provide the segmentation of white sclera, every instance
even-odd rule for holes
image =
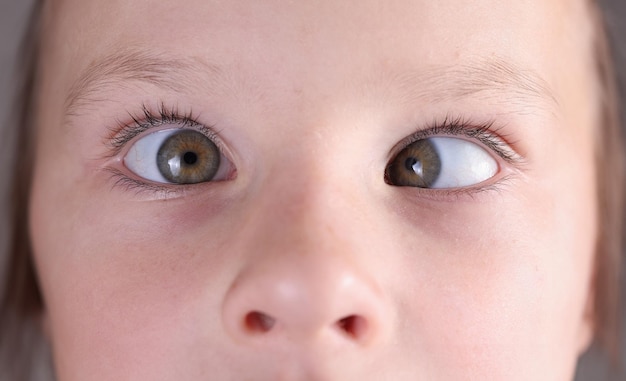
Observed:
[[[163,183],[169,183],[160,172],[157,163],[157,158],[158,152],[162,144],[173,134],[179,130],[163,130],[151,133],[137,140],[132,146],[124,158],[124,163],[127,168],[137,175],[148,180]]]
[[[494,158],[484,149],[477,144],[463,139],[443,137],[435,137],[430,139],[438,154],[441,161],[441,170],[437,179],[433,184],[432,188],[454,188],[465,187],[478,184],[494,176],[498,170],[498,164]]]

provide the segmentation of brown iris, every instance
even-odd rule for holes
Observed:
[[[210,139],[200,132],[192,130],[182,130],[170,136],[169,136],[159,149],[157,156],[157,165],[162,175],[169,181],[173,183],[184,184],[188,184],[209,181],[216,175],[220,165],[220,152],[217,146]]]
[[[410,186],[424,188],[431,188],[441,173],[441,161],[439,156],[435,147],[429,139],[423,139],[413,142],[397,154],[388,165],[385,172],[385,179],[388,184],[396,186]]]

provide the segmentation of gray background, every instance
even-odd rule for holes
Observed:
[[[6,124],[10,111],[13,91],[15,87],[15,79],[13,75],[15,55],[19,44],[19,39],[25,26],[25,20],[32,2],[31,0],[0,0],[0,122],[2,126]],[[616,381],[626,379],[626,374],[620,376],[608,366],[606,361],[599,352],[592,348],[582,359],[579,367],[576,381]],[[607,0],[607,18],[618,43],[618,59],[620,69],[626,66],[626,0]],[[4,245],[6,241],[6,229],[0,227],[0,253],[4,252]],[[0,143],[0,163],[4,163],[9,154]],[[623,335],[622,362],[626,368],[626,335]],[[0,186],[0,199],[4,199],[5,186]],[[5,173],[0,173],[0,181],[6,181]],[[622,69],[622,83],[624,83],[626,69]],[[623,295],[624,305],[626,305],[626,284]],[[624,314],[624,327],[626,332],[626,314]],[[5,139],[0,128],[0,139]],[[4,170],[4,166],[0,166],[0,171]],[[0,217],[4,213],[0,210]],[[0,223],[4,222],[0,218]]]

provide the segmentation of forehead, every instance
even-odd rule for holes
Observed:
[[[153,57],[192,58],[213,67],[226,67],[230,70],[246,73],[265,88],[287,83],[295,89],[327,87],[329,83],[363,82],[386,72],[391,76],[403,76],[407,69],[419,74],[414,83],[432,77],[427,69],[477,67],[488,71],[497,65],[507,72],[532,73],[534,83],[549,90],[545,93],[558,101],[563,95],[571,96],[571,84],[580,82],[581,73],[588,73],[591,65],[590,42],[592,30],[586,1],[536,0],[505,2],[493,0],[459,1],[455,0],[425,1],[318,1],[296,2],[270,1],[204,1],[166,2],[150,0],[110,1],[60,0],[46,3],[50,33],[46,33],[51,76],[69,95],[89,68],[124,51],[139,50]],[[452,70],[458,78],[464,75],[463,70]],[[440,77],[445,77],[449,71],[442,71]]]
[[[50,8],[54,23],[76,52],[106,53],[119,47],[120,41],[126,45],[148,43],[176,51],[193,46],[198,54],[214,54],[226,53],[229,46],[240,52],[240,44],[245,43],[250,54],[256,48],[278,50],[288,53],[295,47],[300,47],[299,53],[309,52],[302,59],[308,62],[312,57],[332,54],[361,60],[367,57],[353,55],[361,51],[369,54],[373,47],[383,56],[418,52],[422,60],[439,62],[442,57],[454,59],[468,51],[478,51],[482,54],[505,54],[521,58],[529,52],[549,53],[556,38],[562,43],[575,41],[586,22],[584,2],[580,0],[536,0],[513,2],[490,0],[458,1],[454,0],[426,1],[318,1],[296,2],[272,1],[207,1],[193,0],[174,3],[150,0],[120,1],[99,1],[61,0],[51,3]]]
[[[476,0],[470,1],[440,0],[435,2],[423,0],[399,1],[368,0],[362,1],[351,0],[339,2],[324,0],[301,2],[235,0],[231,1],[212,1],[190,0],[173,3],[151,0],[117,0],[105,1],[55,0],[47,3],[54,16],[64,20],[64,26],[85,31],[92,28],[107,31],[104,44],[120,34],[130,33],[139,38],[154,35],[155,30],[158,36],[185,34],[194,40],[208,30],[232,29],[258,33],[269,32],[289,32],[293,37],[302,39],[314,32],[342,33],[351,32],[363,37],[373,37],[377,31],[380,37],[394,37],[384,34],[398,31],[427,33],[430,39],[437,40],[459,33],[469,40],[498,31],[499,36],[490,36],[497,39],[503,31],[517,32],[521,30],[528,32],[535,26],[542,26],[544,30],[534,30],[538,35],[562,29],[564,23],[579,22],[586,5],[585,0],[533,0],[513,2],[505,2],[494,0]],[[78,39],[88,36],[76,35]]]

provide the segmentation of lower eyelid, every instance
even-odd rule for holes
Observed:
[[[148,182],[135,176],[119,166],[110,166],[101,169],[108,176],[108,181],[112,189],[116,189],[129,194],[138,201],[171,200],[199,194],[205,194],[217,184],[224,183],[220,181],[180,185],[174,184]],[[236,171],[231,172],[236,174]]]
[[[423,201],[428,201],[440,203],[474,202],[484,200],[492,201],[494,195],[502,195],[507,189],[513,185],[516,178],[515,174],[511,173],[499,173],[494,177],[474,186],[459,188],[445,188],[437,189],[406,187],[398,187],[399,191],[412,203]]]
[[[170,198],[173,196],[178,196],[181,190],[165,186],[167,184],[151,183],[135,178],[131,176],[123,170],[113,167],[107,167],[103,169],[108,175],[113,189],[120,189],[126,192],[130,192],[137,196],[147,193],[152,197],[150,198],[165,199]]]

